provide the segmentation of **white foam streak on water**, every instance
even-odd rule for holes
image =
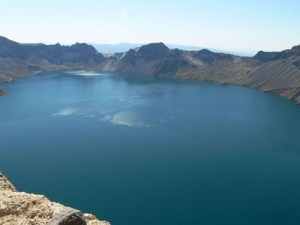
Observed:
[[[65,108],[63,109],[62,109],[58,112],[57,113],[53,113],[52,116],[66,116],[71,115],[80,110],[76,108]]]
[[[137,117],[134,113],[129,111],[124,111],[126,112],[120,112],[114,115],[110,122],[114,124],[130,126],[137,127],[142,127],[144,126],[144,122]]]
[[[100,120],[104,122],[111,121],[112,120],[112,116],[111,115],[107,115],[102,118]]]
[[[76,116],[77,115],[89,118],[93,118],[96,116],[89,110],[91,109],[81,109],[83,110],[78,110],[80,111],[76,112]]]
[[[55,113],[52,114],[52,116],[62,116],[75,115],[90,118],[97,118],[99,121],[104,122],[109,122],[116,125],[123,125],[133,127],[154,127],[154,125],[150,123],[148,123],[140,118],[135,113],[131,111],[127,111],[114,113],[110,111],[100,111],[99,114],[101,115],[96,116],[90,109],[68,108],[64,108]]]
[[[79,71],[65,72],[72,75],[83,76],[89,77],[100,76],[107,76],[107,74],[97,72],[93,71],[89,71],[81,70]]]
[[[112,113],[105,114],[104,117],[102,117],[101,116],[100,121],[105,122],[109,122],[115,125],[121,125],[133,127],[154,127],[154,125],[149,123],[146,121],[140,118],[139,118],[137,114],[131,111],[125,111],[121,112],[118,112],[114,114]]]

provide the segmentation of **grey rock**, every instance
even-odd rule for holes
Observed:
[[[72,208],[66,207],[64,207],[64,208],[54,215],[53,216],[52,220],[49,223],[49,225],[86,225],[87,223],[82,213],[78,210]]]

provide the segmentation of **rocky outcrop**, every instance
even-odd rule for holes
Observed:
[[[78,210],[76,210],[72,208],[65,207],[55,214],[49,223],[49,225],[58,225],[56,224],[65,225],[69,224],[76,225],[85,225],[86,223],[86,219],[85,219],[83,214]]]
[[[22,192],[18,192],[8,179],[0,172],[0,224],[11,225],[19,224],[26,225],[87,225],[109,225],[109,223],[105,221],[100,221],[94,216],[90,214],[84,214],[78,210],[61,205],[61,204],[52,202],[44,196],[40,195],[30,194]]]

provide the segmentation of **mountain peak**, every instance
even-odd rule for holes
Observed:
[[[198,53],[199,54],[215,54],[213,52],[207,49],[201,49],[203,50],[199,50]]]
[[[144,54],[148,54],[154,52],[164,52],[166,53],[169,49],[164,43],[160,42],[158,43],[152,43],[145,45],[142,46],[138,48],[138,52]]]
[[[291,51],[292,50],[297,51],[300,51],[300,45],[299,45],[292,47]]]
[[[0,46],[5,46],[3,45],[8,46],[19,44],[18,43],[10,40],[9,39],[2,36],[0,36]]]
[[[153,61],[157,60],[167,55],[169,49],[164,43],[160,42],[161,43],[152,43],[145,45],[141,46],[137,51],[138,55],[146,61],[146,62]]]
[[[141,46],[142,47],[148,46],[151,47],[157,47],[170,49],[162,42],[154,42],[152,43],[151,43]]]
[[[267,62],[272,60],[277,53],[278,52],[268,52],[260,51],[253,57],[263,62]]]

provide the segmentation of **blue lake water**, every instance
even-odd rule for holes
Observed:
[[[209,83],[161,79],[146,76],[103,72],[71,71],[55,71],[41,74],[0,85],[8,92],[0,98],[0,169],[14,184],[19,191],[43,194],[52,200],[94,214],[101,219],[110,221],[114,225],[128,224],[137,225],[180,225],[184,224],[191,225],[233,225],[300,224],[300,106],[289,100],[270,94],[242,87]]]

